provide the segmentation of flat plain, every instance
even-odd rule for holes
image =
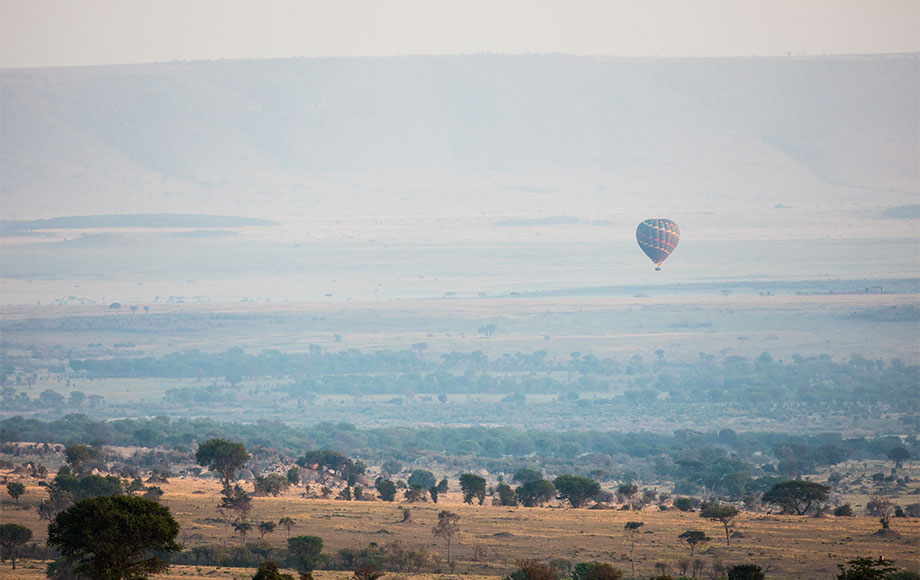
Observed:
[[[453,542],[453,556],[457,563],[456,573],[449,576],[471,580],[508,575],[515,567],[515,560],[525,559],[611,562],[631,577],[630,546],[623,532],[626,521],[643,521],[634,554],[637,578],[655,575],[655,564],[662,563],[676,576],[678,560],[690,558],[689,550],[676,536],[687,530],[702,530],[713,539],[696,551],[707,576],[716,564],[756,563],[768,571],[768,577],[779,580],[832,578],[837,564],[858,556],[882,556],[912,570],[920,561],[920,519],[899,517],[891,521],[895,534],[880,536],[878,519],[864,516],[850,517],[787,516],[747,511],[736,520],[731,546],[726,546],[723,526],[700,518],[698,513],[652,508],[641,510],[502,507],[463,504],[461,494],[452,492],[440,497],[438,503],[392,503],[377,501],[342,501],[303,497],[303,487],[295,487],[278,497],[255,497],[252,521],[276,521],[285,516],[296,521],[290,535],[317,535],[324,539],[324,552],[334,556],[341,548],[367,548],[372,542],[382,546],[397,541],[429,551],[437,561],[447,553],[444,541],[431,535],[439,511],[446,509],[460,514],[461,531]],[[176,476],[160,486],[164,491],[162,503],[168,506],[182,527],[181,538],[189,547],[205,544],[239,544],[240,539],[226,523],[215,520],[220,488],[216,480]],[[44,498],[44,490],[31,481],[19,504],[3,501],[4,522],[22,523],[34,530],[36,540],[42,541],[46,534],[33,509],[23,509]],[[249,578],[244,570],[217,570],[213,568],[180,566],[162,578]],[[282,547],[289,533],[280,527],[264,538],[272,545]],[[411,509],[411,522],[403,524],[400,506]],[[316,578],[332,580],[333,574],[322,570]],[[412,574],[413,580],[424,580],[429,576]],[[2,576],[17,579],[4,567]]]

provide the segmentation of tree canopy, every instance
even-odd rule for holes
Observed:
[[[195,458],[198,464],[218,472],[225,487],[228,487],[235,474],[249,459],[250,455],[242,443],[232,442],[224,439],[214,438],[206,441],[199,445]]]
[[[678,536],[678,538],[688,544],[691,556],[693,556],[696,548],[701,544],[712,540],[704,532],[697,530],[687,530]]]
[[[407,481],[409,486],[428,490],[437,485],[437,481],[434,475],[431,471],[421,469],[413,471]]]
[[[380,496],[381,500],[389,502],[393,502],[397,491],[397,487],[391,480],[378,477],[375,483],[375,488]]]
[[[789,480],[774,484],[763,496],[763,502],[781,507],[784,513],[794,513],[798,515],[805,515],[816,502],[823,502],[827,497],[829,487],[818,483],[798,480]]]
[[[288,538],[287,544],[291,559],[295,567],[299,572],[303,573],[312,571],[320,561],[323,544],[323,539],[317,536],[302,535]]]
[[[141,497],[118,495],[83,499],[58,515],[48,528],[48,545],[57,549],[76,574],[93,580],[140,580],[165,570],[168,566],[162,559],[153,555],[181,551],[181,546],[175,541],[180,527],[166,507]]]
[[[584,477],[568,475],[560,475],[553,482],[559,499],[566,501],[574,508],[578,508],[583,506],[600,492],[600,485],[594,480]]]
[[[518,487],[515,491],[518,501],[525,506],[530,507],[542,506],[543,504],[552,499],[555,493],[555,488],[552,482],[540,478],[538,479],[529,481]]]
[[[12,569],[16,570],[16,558],[19,548],[25,544],[31,539],[33,534],[30,529],[18,524],[10,523],[0,525],[0,548],[3,560],[11,559]]]
[[[737,507],[727,504],[720,504],[712,503],[701,506],[700,517],[708,519],[722,523],[725,529],[726,541],[726,546],[730,545],[730,529],[734,518],[738,516],[740,512]]]
[[[261,564],[257,570],[256,574],[252,578],[252,580],[294,580],[293,575],[282,573],[280,572],[278,566],[275,562],[269,561]]]
[[[474,473],[465,473],[460,475],[460,483],[461,489],[465,503],[472,504],[473,498],[478,499],[479,504],[482,505],[486,495],[486,479]]]

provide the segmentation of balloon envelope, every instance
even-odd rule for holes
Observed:
[[[637,241],[640,247],[656,266],[659,270],[661,264],[673,251],[679,242],[680,230],[677,224],[673,220],[659,218],[643,220],[637,227],[636,235]]]

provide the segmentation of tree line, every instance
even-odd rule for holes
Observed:
[[[557,359],[543,351],[499,355],[491,358],[481,351],[444,353],[439,356],[425,356],[422,346],[414,350],[364,352],[354,349],[333,352],[312,344],[307,353],[285,353],[275,350],[250,355],[238,347],[218,354],[192,350],[155,357],[109,357],[69,360],[69,367],[76,375],[91,378],[187,378],[222,377],[231,382],[262,377],[287,378],[289,382],[279,388],[292,392],[349,394],[456,393],[564,393],[582,390],[606,391],[614,385],[627,385],[627,397],[651,402],[665,394],[672,401],[694,401],[785,404],[790,402],[817,405],[843,405],[849,403],[884,404],[897,408],[913,401],[919,368],[896,359],[887,362],[854,354],[840,362],[827,355],[804,357],[794,354],[789,361],[779,361],[766,352],[753,359],[736,355],[719,358],[701,352],[696,361],[669,360],[663,350],[656,351],[656,358],[648,360],[637,354],[624,361],[575,352],[567,358]],[[7,369],[6,384],[15,376],[15,368]]]

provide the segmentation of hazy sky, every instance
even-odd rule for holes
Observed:
[[[555,52],[626,56],[722,56],[920,52],[920,0],[300,0],[0,0],[0,64],[2,68],[147,62],[202,59],[307,56]]]

